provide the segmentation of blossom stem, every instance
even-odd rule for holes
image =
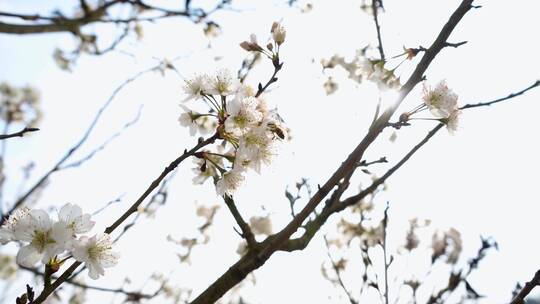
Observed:
[[[222,175],[226,172],[226,170],[220,166],[215,162],[209,158],[205,158],[205,160],[210,162],[210,163],[215,166],[214,167],[218,169]]]
[[[421,111],[422,110],[426,109],[428,107],[423,103],[421,104],[412,110],[408,112],[410,116],[411,115],[412,115]]]
[[[50,264],[46,264],[45,266],[44,279],[44,289],[47,289],[51,284],[51,280],[52,272],[53,274],[52,268]]]
[[[215,109],[217,113],[220,113],[220,111],[219,107],[215,101],[215,100],[212,95],[211,97],[213,98],[209,98],[208,95],[203,95],[203,98],[207,101],[208,101],[210,107]]]

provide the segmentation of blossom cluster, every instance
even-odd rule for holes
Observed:
[[[454,133],[458,128],[460,116],[462,112],[457,104],[458,96],[449,88],[444,80],[442,80],[433,88],[425,82],[423,85],[423,93],[422,100],[423,102],[412,110],[401,114],[398,123],[394,125],[398,127],[405,125],[409,125],[409,119],[437,120],[445,124],[450,133]],[[411,117],[415,114],[423,111],[427,109],[435,118],[417,118]]]
[[[214,152],[207,151],[197,154],[198,174],[193,181],[200,184],[210,177],[217,178],[216,188],[219,195],[227,194],[232,195],[244,180],[244,172],[248,169],[252,169],[259,173],[263,164],[269,164],[276,153],[276,143],[278,139],[283,139],[285,135],[281,120],[276,111],[269,110],[264,100],[256,95],[253,89],[249,85],[240,84],[239,80],[234,78],[228,70],[220,70],[214,75],[199,75],[186,82],[185,90],[188,95],[187,100],[196,99],[201,100],[209,105],[210,109],[207,113],[200,113],[183,106],[185,112],[180,115],[179,121],[182,126],[189,127],[191,135],[207,133],[207,126],[213,126],[221,139],[228,143],[230,147],[226,152],[223,147]],[[210,118],[215,124],[207,123]],[[226,165],[228,161],[230,170]]]
[[[433,251],[432,256],[432,261],[438,260],[437,259],[442,256],[445,255],[447,259],[446,262],[449,264],[456,264],[462,251],[462,243],[461,234],[455,228],[451,228],[446,231],[442,232],[438,231],[433,235],[432,240],[432,247]]]
[[[219,145],[214,151],[204,151],[195,153],[197,166],[194,170],[198,173],[194,179],[194,183],[202,183],[209,178],[213,178],[219,195],[232,195],[244,181],[245,172],[250,169],[260,173],[262,165],[268,165],[276,154],[278,141],[285,138],[286,132],[281,119],[276,110],[270,110],[261,95],[264,90],[260,85],[257,92],[250,86],[242,83],[226,69],[222,69],[211,75],[196,75],[185,83],[184,90],[187,96],[184,101],[195,100],[199,102],[193,106],[200,106],[206,104],[204,111],[196,111],[185,106],[181,105],[184,110],[179,119],[181,125],[189,128],[192,136],[198,133],[204,134],[213,129],[219,139],[223,140],[223,145]],[[263,52],[271,59],[277,72],[280,68],[278,50],[285,38],[285,29],[275,22],[271,30],[275,44],[266,51],[256,43],[256,38],[253,34],[250,42],[244,42],[240,45],[246,50]]]
[[[373,82],[382,90],[395,89],[400,89],[401,86],[399,78],[395,74],[393,69],[391,70],[385,67],[385,61],[381,60],[370,59],[366,55],[366,49],[357,50],[355,57],[349,62],[346,61],[344,57],[336,55],[332,56],[329,60],[322,60],[322,64],[325,69],[332,68],[339,66],[346,70],[349,78],[361,84],[365,80]],[[332,87],[336,84],[329,81],[330,82],[324,85],[326,86],[332,85]],[[333,92],[334,90],[327,90],[327,92]]]
[[[19,264],[26,267],[32,267],[40,261],[45,264],[52,265],[60,265],[71,256],[76,260],[84,263],[89,270],[89,275],[93,280],[104,274],[104,268],[115,266],[120,255],[112,250],[112,243],[108,234],[98,234],[91,237],[80,235],[90,231],[95,223],[91,218],[91,214],[83,214],[80,206],[68,203],[59,210],[57,220],[53,220],[46,211],[39,209],[22,208],[15,211],[0,229],[0,243],[4,245],[12,241],[24,244],[18,252],[16,259]],[[63,254],[67,254],[65,260],[58,257]]]
[[[424,103],[433,115],[438,118],[441,118],[446,125],[449,131],[453,132],[457,130],[459,119],[461,112],[459,109],[457,102],[458,96],[450,89],[448,87],[444,80],[439,82],[435,88],[432,88],[424,82],[423,90],[424,94],[423,99]]]
[[[34,88],[30,86],[16,87],[10,85],[4,82],[5,83],[0,83],[0,117],[8,123],[17,122],[32,126],[37,125],[42,115],[39,104],[40,96],[39,92]]]

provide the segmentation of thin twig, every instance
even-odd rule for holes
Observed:
[[[99,146],[93,150],[88,154],[80,159],[67,164],[60,167],[59,170],[64,170],[70,168],[78,167],[91,159],[98,153],[103,150],[113,141],[121,135],[124,131],[132,126],[137,122],[138,122],[141,116],[142,109],[142,105],[141,105],[135,117],[124,125],[119,131],[112,135]]]
[[[65,281],[68,284],[85,289],[94,290],[105,292],[116,293],[120,293],[133,298],[148,299],[152,298],[156,296],[155,294],[147,294],[143,293],[124,290],[123,288],[110,288],[94,286],[89,285],[75,281],[72,278]],[[43,277],[46,275],[34,268],[19,266],[22,269],[32,273],[39,276]],[[55,278],[54,276],[51,278]]]
[[[537,80],[537,81],[528,87],[520,91],[513,93],[509,94],[508,96],[500,98],[487,102],[483,102],[472,104],[468,104],[460,108],[461,109],[466,109],[492,105],[501,102],[515,97],[521,95],[530,90],[539,86],[540,86],[540,80]]]
[[[388,271],[389,265],[387,261],[387,233],[388,217],[388,213],[389,205],[387,202],[387,205],[384,211],[383,226],[383,233],[382,244],[381,244],[383,251],[384,273],[384,278],[385,290],[384,294],[385,304],[389,304],[388,275]]]
[[[373,17],[376,28],[378,43],[378,48],[380,56],[382,61],[385,61],[385,56],[382,42],[381,33],[380,27],[378,19],[378,10],[381,5],[380,4],[381,0],[372,0],[372,5]]]
[[[354,299],[351,293],[345,286],[341,276],[341,271],[339,267],[334,260],[330,252],[330,248],[328,240],[326,236],[324,236],[325,243],[327,250],[327,255],[332,265],[333,270],[336,274],[338,283],[339,284],[341,288],[347,296],[351,304],[358,304],[358,301]]]
[[[42,187],[52,174],[61,170],[63,165],[86,141],[99,121],[102,115],[112,102],[120,91],[128,84],[134,81],[143,75],[159,68],[161,66],[156,66],[140,72],[126,80],[116,88],[108,99],[101,108],[100,108],[83,135],[60,159],[54,166],[50,169],[29,189],[23,195],[19,197],[4,217],[0,221],[1,225],[11,213],[24,204],[24,203],[34,192]]]
[[[22,137],[26,134],[24,133],[39,131],[39,128],[36,128],[26,127],[20,131],[13,133],[0,135],[0,140],[2,140],[15,137]]]

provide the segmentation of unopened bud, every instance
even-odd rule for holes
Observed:
[[[284,41],[286,36],[286,32],[285,28],[279,23],[275,22],[272,24],[271,31],[274,41],[279,45],[281,45]]]
[[[258,44],[246,41],[243,41],[240,45],[244,50],[249,51],[261,51],[262,49]]]
[[[405,112],[401,114],[399,118],[399,121],[403,123],[407,122],[409,119],[410,114],[407,112]]]

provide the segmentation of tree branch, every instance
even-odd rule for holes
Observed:
[[[382,42],[381,33],[380,27],[378,19],[378,11],[379,7],[382,7],[381,0],[372,0],[372,5],[373,17],[376,28],[378,43],[378,48],[380,56],[382,61],[385,61],[385,56]]]
[[[124,81],[121,85],[116,88],[106,102],[98,111],[96,115],[81,138],[67,151],[53,167],[49,170],[29,189],[21,196],[18,198],[5,215],[5,216],[0,219],[0,226],[8,218],[11,213],[24,204],[24,203],[34,192],[42,187],[52,174],[61,170],[65,162],[69,160],[70,158],[86,141],[99,121],[102,115],[112,102],[120,91],[128,84],[139,78],[140,76],[160,68],[161,65],[159,65],[140,72]]]
[[[356,301],[349,290],[345,286],[341,276],[341,271],[339,266],[334,260],[331,254],[330,253],[330,248],[328,240],[324,235],[324,239],[327,250],[327,255],[332,265],[332,267],[337,277],[337,281],[341,288],[347,296],[349,300],[350,304],[358,304],[358,301]]]
[[[131,215],[136,212],[139,206],[160,184],[167,175],[176,169],[176,168],[182,161],[191,156],[200,149],[215,142],[219,135],[217,133],[205,140],[202,140],[189,151],[185,150],[184,153],[168,165],[162,172],[150,185],[138,199],[111,225],[105,229],[104,233],[111,234],[119,226]],[[82,263],[76,260],[69,268],[64,271],[60,277],[47,288],[45,288],[36,300],[31,304],[39,304],[44,302],[50,294],[60,286],[64,282],[68,279],[71,275]]]
[[[249,249],[255,249],[258,244],[253,233],[250,228],[249,224],[247,224],[238,210],[234,201],[233,198],[227,195],[224,195],[223,198],[226,204],[234,218],[236,222],[239,226],[242,232],[241,235],[246,241]]]
[[[22,137],[26,134],[24,133],[39,131],[39,129],[37,128],[25,127],[24,129],[15,133],[7,134],[0,135],[0,140],[2,140],[15,137]]]
[[[468,104],[460,108],[461,109],[466,109],[492,105],[515,97],[521,95],[530,90],[539,86],[540,86],[540,80],[537,80],[537,81],[528,87],[518,92],[512,93],[505,97],[499,98],[492,101],[487,102],[483,102],[472,104]]]
[[[147,294],[139,292],[129,291],[122,288],[110,288],[87,285],[76,281],[69,279],[64,282],[66,283],[80,288],[101,291],[103,292],[118,293],[126,295],[128,298],[137,299],[149,299],[155,297],[161,290],[160,288],[156,293],[152,294]],[[26,267],[18,265],[20,268],[27,271],[39,276],[43,277],[46,275],[34,268]]]
[[[460,20],[472,7],[473,0],[463,0],[461,4],[451,16],[430,48],[426,52],[407,82],[401,89],[399,98],[393,106],[377,119],[364,138],[335,172],[319,189],[292,221],[278,233],[271,236],[261,243],[261,249],[256,251],[251,250],[229,269],[194,300],[191,304],[213,303],[219,299],[224,293],[241,281],[252,271],[263,265],[275,251],[279,250],[290,237],[296,231],[330,191],[346,176],[355,170],[365,151],[385,127],[399,105],[417,83],[421,81],[424,73],[431,62],[444,46],[447,39]]]
[[[538,270],[535,274],[533,278],[528,282],[525,285],[519,292],[515,298],[509,303],[511,304],[524,304],[526,296],[537,286],[540,285],[540,270]]]

